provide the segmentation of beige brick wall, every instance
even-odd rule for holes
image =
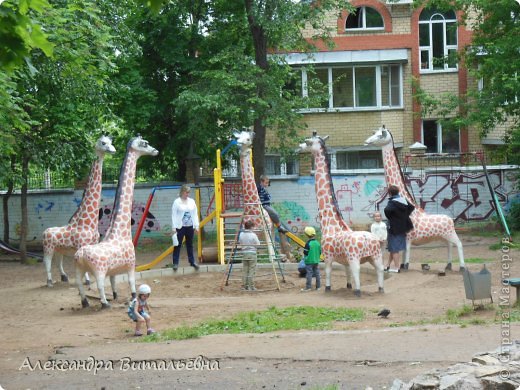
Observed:
[[[370,32],[349,32],[349,35],[369,35],[374,36],[374,34],[380,35],[411,34],[411,25],[410,21],[411,13],[411,7],[408,3],[402,5],[386,5],[390,12],[392,19],[392,32],[388,33],[383,31],[375,33],[374,31]],[[336,10],[328,13],[324,19],[324,22],[327,27],[331,29],[331,36],[334,37],[342,36],[345,34],[338,34],[337,23],[341,10]],[[303,35],[307,38],[311,37],[319,32],[319,30],[313,29],[308,23],[303,30]],[[381,3],[386,4],[383,0]]]

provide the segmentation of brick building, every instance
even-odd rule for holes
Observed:
[[[327,25],[334,27],[333,40],[336,46],[331,50],[322,44],[314,54],[290,53],[287,58],[288,63],[300,71],[302,96],[310,96],[313,77],[328,86],[329,98],[318,107],[307,107],[300,109],[308,128],[317,130],[319,134],[331,136],[328,142],[334,174],[349,174],[352,170],[357,174],[361,170],[382,168],[380,152],[363,146],[363,142],[372,132],[383,124],[392,131],[398,151],[407,153],[409,146],[416,142],[424,144],[431,153],[464,152],[485,149],[502,143],[503,130],[492,131],[485,139],[481,139],[477,129],[463,128],[453,130],[443,129],[436,116],[421,116],[421,108],[413,96],[413,79],[425,93],[439,96],[447,94],[465,95],[469,85],[476,85],[477,81],[470,79],[464,64],[459,63],[456,53],[470,43],[471,33],[464,25],[458,25],[461,15],[453,11],[420,8],[415,10],[409,0],[384,1],[372,0],[356,0],[351,2],[358,12],[350,14],[345,11],[330,14]],[[310,167],[307,157],[281,164],[279,156],[269,154],[266,159],[266,173],[272,176],[308,175]],[[304,34],[310,38],[315,31],[309,28]],[[313,71],[308,70],[308,64],[313,64]],[[274,140],[268,136],[267,145]]]

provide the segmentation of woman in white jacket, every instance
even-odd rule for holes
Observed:
[[[173,202],[172,209],[172,228],[174,232],[176,231],[179,244],[174,247],[173,256],[173,268],[175,272],[178,268],[181,248],[184,237],[186,241],[186,248],[189,262],[191,266],[197,270],[200,268],[195,261],[193,250],[193,238],[195,233],[198,233],[199,227],[199,220],[197,206],[194,200],[189,197],[191,189],[188,185],[184,185],[180,188],[179,197]]]

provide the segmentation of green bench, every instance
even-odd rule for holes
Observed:
[[[509,279],[504,279],[503,282],[504,283],[516,288],[516,298],[517,302],[520,302],[520,278],[511,278]]]

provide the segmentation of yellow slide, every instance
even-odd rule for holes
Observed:
[[[152,262],[142,265],[136,267],[136,271],[139,271],[137,272],[148,270],[155,266],[159,263],[164,260],[164,258],[173,253],[173,246],[170,246],[170,247],[155,259]]]
[[[287,231],[285,234],[286,236],[292,240],[299,246],[303,248],[305,247],[305,242],[297,236],[292,233],[293,232]]]

